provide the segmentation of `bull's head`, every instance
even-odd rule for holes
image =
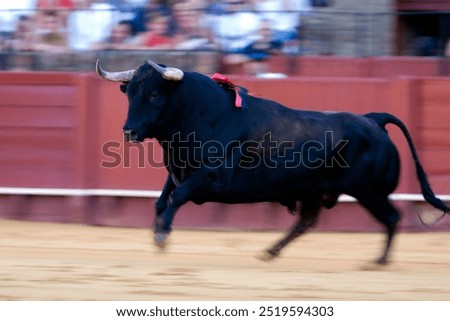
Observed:
[[[99,60],[97,60],[96,67],[97,74],[104,79],[111,81],[123,83],[120,87],[121,91],[127,94],[129,105],[128,115],[123,130],[124,136],[126,141],[135,142],[139,142],[147,138],[155,137],[158,130],[159,122],[164,112],[164,106],[172,83],[180,81],[184,75],[183,71],[176,68],[164,67],[150,61],[136,69],[117,72],[108,72],[102,69]]]

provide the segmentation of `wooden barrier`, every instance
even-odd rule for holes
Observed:
[[[0,186],[13,187],[48,187],[57,188],[161,190],[167,173],[162,166],[161,148],[152,140],[140,145],[132,145],[123,142],[121,129],[127,113],[127,99],[119,90],[119,84],[103,81],[93,74],[62,73],[0,73]],[[450,195],[450,187],[447,183],[450,176],[449,141],[450,78],[296,77],[268,80],[241,76],[233,77],[233,81],[248,88],[253,93],[276,100],[293,108],[320,110],[342,110],[360,113],[380,111],[393,113],[403,120],[413,135],[425,168],[436,193]],[[0,203],[0,217],[125,226],[151,226],[155,198],[141,198],[74,195],[68,196],[2,195]],[[274,204],[226,205],[212,203],[199,206],[189,204],[182,208],[174,225],[184,227],[270,229],[286,228],[293,220],[282,207]],[[324,230],[376,230],[380,227],[355,203],[344,203],[329,211],[325,211],[318,228]],[[390,134],[400,151],[402,162],[402,177],[397,192],[417,193],[418,186],[409,149],[399,129],[389,127]],[[416,213],[432,210],[420,202],[397,202],[405,215],[401,225],[404,230],[423,230]],[[450,230],[449,221],[447,217],[436,229]]]
[[[78,165],[79,155],[83,149],[77,138],[86,123],[79,117],[84,110],[81,99],[85,94],[80,86],[80,80],[84,77],[74,74],[36,73],[1,73],[0,78],[0,106],[1,110],[0,125],[1,157],[0,186],[26,186],[70,187],[80,184],[81,169]]]
[[[388,57],[370,57],[356,58],[352,57],[318,56],[292,57],[279,55],[272,57],[268,62],[272,72],[282,73],[293,76],[310,77],[362,77],[366,78],[377,77],[382,77],[386,78],[404,76],[425,77],[446,76],[450,76],[450,59],[445,58],[401,57],[390,56]],[[239,73],[239,69],[232,71]]]

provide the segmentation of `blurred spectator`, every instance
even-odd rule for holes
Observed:
[[[28,70],[32,69],[35,63],[34,56],[29,52],[33,49],[34,23],[33,16],[29,15],[22,15],[17,20],[15,29],[10,37],[8,37],[2,42],[0,42],[0,51],[4,51],[6,52],[0,56],[0,69],[19,70]]]
[[[221,49],[226,54],[236,54],[243,53],[243,50],[254,41],[260,24],[260,20],[257,14],[253,11],[248,11],[254,9],[249,0],[225,0],[226,10],[223,14],[218,14],[213,17],[210,27],[211,27],[214,33],[214,37]]]
[[[130,11],[137,8],[144,6],[146,4],[147,0],[109,0],[109,3],[121,11]]]
[[[0,37],[7,38],[14,32],[18,18],[23,15],[29,15],[34,14],[35,2],[37,0],[20,0],[8,1],[2,0],[4,1],[0,1]]]
[[[133,44],[133,38],[134,36],[133,27],[130,20],[122,20],[112,28],[110,36],[104,41],[99,43],[94,44],[92,47],[93,50],[118,50],[133,49],[132,42]]]
[[[74,8],[74,4],[72,0],[36,0],[37,18],[38,24],[41,24],[41,21],[43,13],[48,10],[54,10],[62,19],[64,27],[66,27],[67,22],[67,18],[69,14],[69,10],[71,10]]]
[[[335,0],[310,0],[311,5],[315,7],[325,7],[332,6],[334,4]]]
[[[299,53],[290,51],[298,51],[299,30],[301,25],[302,14],[304,14],[311,11],[311,4],[310,0],[257,0],[255,3],[255,7],[263,19],[268,20],[273,31],[273,40],[284,42],[286,53]]]
[[[438,55],[438,40],[436,37],[428,36],[423,36],[419,37],[416,37],[413,42],[413,45],[416,49],[416,54],[419,56],[434,56]]]
[[[203,9],[204,9],[205,13],[209,15],[220,15],[225,13],[226,12],[227,4],[220,0],[206,0],[207,3],[206,4]]]
[[[144,49],[148,48],[159,49],[167,49],[171,48],[173,41],[169,36],[170,16],[163,14],[152,14],[149,18],[146,24],[146,31],[142,32],[137,35],[136,44],[139,48]]]
[[[34,28],[34,22],[31,17],[26,15],[21,15],[16,23],[16,27],[10,39],[5,42],[5,50],[14,51],[25,51],[32,50],[33,32]]]
[[[263,20],[257,33],[256,39],[242,50],[242,53],[236,54],[229,54],[224,57],[224,64],[229,66],[232,65],[242,65],[244,72],[253,75],[261,74],[269,72],[269,67],[266,61],[274,54],[279,53],[282,46],[282,42],[278,40],[274,40],[272,36],[273,33],[269,21]]]
[[[120,12],[120,20],[128,20],[132,21],[136,15],[136,11],[143,7],[146,4],[147,0],[110,0],[107,2]],[[134,22],[133,25],[133,29],[135,29],[134,26]]]
[[[72,0],[36,0],[36,8],[40,10],[57,10],[64,9],[68,10],[73,9],[74,5]]]
[[[204,8],[204,2],[201,0],[185,0],[176,3],[173,8],[173,13],[177,27],[177,32],[174,41],[174,49],[187,50],[198,50],[213,49],[216,47],[213,40],[213,36],[206,27],[202,9]]]
[[[146,25],[152,15],[155,14],[171,15],[171,8],[169,4],[169,1],[165,0],[146,0],[144,5],[134,10],[134,16],[132,20],[134,30],[138,33],[147,31]]]
[[[67,50],[67,36],[63,24],[63,17],[60,16],[57,11],[51,10],[46,10],[41,13],[41,24],[40,28],[37,32],[33,40],[32,46],[33,50],[58,52]]]
[[[69,42],[70,49],[77,50],[87,50],[91,48],[94,43],[101,42],[109,36],[112,28],[120,18],[120,13],[106,0],[77,0],[75,11],[71,12],[68,18]]]
[[[258,34],[258,39],[256,40],[245,49],[245,53],[249,60],[245,64],[245,72],[253,75],[266,73],[270,71],[268,66],[267,61],[272,55],[280,53],[283,42],[273,37],[273,30],[271,29],[271,25],[269,21],[263,20],[260,26]]]

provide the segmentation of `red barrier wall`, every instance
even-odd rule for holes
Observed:
[[[417,126],[420,137],[419,152],[422,156],[423,164],[426,169],[434,188],[438,191],[445,191],[447,194],[449,190],[450,174],[450,94],[450,84],[448,78],[418,79],[417,96],[420,106],[415,117],[417,121]]]
[[[121,129],[126,116],[127,106],[126,98],[119,90],[119,84],[103,81],[93,74],[39,73],[0,73],[0,186],[35,187],[138,189],[145,190],[161,190],[166,176],[165,168],[155,168],[162,160],[160,147],[150,141],[142,146],[123,143]],[[251,92],[276,100],[293,108],[321,110],[341,110],[357,112],[381,111],[393,113],[402,119],[413,134],[426,170],[430,173],[430,181],[437,193],[450,195],[450,187],[446,183],[450,175],[449,135],[450,78],[428,78],[292,77],[287,79],[267,80],[248,77],[233,77],[233,81],[248,88]],[[47,197],[18,195],[0,197],[0,217],[127,226],[150,226],[153,214],[154,199],[113,197]],[[189,204],[180,210],[174,225],[188,227],[243,228],[285,228],[293,220],[282,207],[271,204],[235,205],[207,204],[200,206]],[[319,225],[321,230],[375,230],[380,227],[356,204],[344,203],[329,211],[325,211]],[[400,152],[403,166],[401,183],[397,192],[418,192],[409,150],[403,136],[397,128],[388,128]],[[429,207],[409,202],[398,202],[405,215],[402,224],[403,230],[421,230],[416,214],[420,211],[429,211]],[[107,168],[115,159],[112,152],[116,155],[131,154],[130,162],[114,168]],[[450,222],[446,219],[437,228],[450,230]]]
[[[0,159],[1,168],[0,175],[0,186],[36,187],[71,187],[80,185],[79,154],[83,152],[83,146],[79,143],[78,136],[85,125],[85,121],[79,117],[85,108],[80,100],[85,94],[80,86],[80,75],[45,73],[1,73],[0,78],[0,106],[1,110],[0,125],[1,154]]]
[[[362,58],[326,56],[308,56],[304,57],[274,56],[269,60],[270,70],[274,72],[278,72],[293,76],[308,77],[381,77],[388,78],[402,76],[431,77],[438,76],[450,76],[450,60],[445,58],[401,57],[368,57]],[[241,67],[236,67],[228,72],[233,73],[242,73]]]

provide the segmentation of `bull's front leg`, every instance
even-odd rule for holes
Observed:
[[[176,186],[172,178],[171,174],[169,174],[164,186],[164,187],[160,196],[155,204],[155,216],[153,224],[153,228],[155,233],[155,244],[162,248],[164,247],[168,232],[164,232],[162,227],[164,224],[163,220],[161,217],[167,209],[169,205],[171,198],[171,193],[175,190]]]
[[[161,196],[161,204],[158,199],[157,206],[157,214],[155,218],[154,227],[155,239],[154,237],[155,244],[161,248],[164,248],[168,236],[172,229],[172,223],[178,209],[187,202],[200,191],[211,191],[211,184],[217,175],[209,169],[207,170],[199,169],[190,177],[179,186],[175,186],[173,179],[170,185],[172,189],[167,196],[164,190]],[[158,214],[158,209],[162,211]],[[158,207],[158,203],[160,203],[160,207]],[[166,207],[164,208],[164,202]]]
[[[171,194],[176,187],[176,186],[172,178],[171,174],[169,174],[164,186],[162,192],[160,196],[155,204],[155,220],[167,209],[169,201]]]

